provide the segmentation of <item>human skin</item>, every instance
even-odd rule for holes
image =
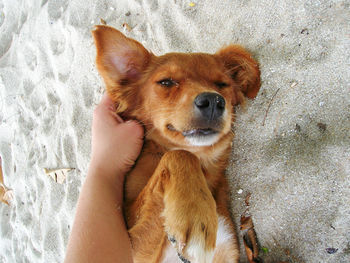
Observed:
[[[122,203],[123,199],[123,188],[125,175],[133,165],[140,152],[143,142],[143,128],[136,121],[123,121],[115,112],[115,106],[112,100],[105,94],[100,103],[94,111],[92,126],[92,147],[91,160],[87,176],[82,188],[78,201],[74,224],[72,230],[69,240],[66,254],[65,263],[96,262],[122,262],[124,263],[133,262],[131,246],[123,215]]]

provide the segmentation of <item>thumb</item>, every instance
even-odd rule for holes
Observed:
[[[121,124],[123,127],[124,125],[123,130],[125,134],[136,140],[141,139],[139,140],[143,140],[144,133],[144,129],[143,126],[136,121],[134,120],[130,120]]]
[[[140,153],[143,143],[144,130],[142,126],[138,123],[135,121],[127,121],[127,122],[120,124],[120,133],[119,135],[121,140],[124,142],[122,147],[123,156],[122,161],[123,159],[123,163],[122,165],[128,169],[129,168],[134,164]]]

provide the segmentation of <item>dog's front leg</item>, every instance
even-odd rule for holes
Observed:
[[[199,161],[197,157],[190,153],[185,151],[174,151],[167,154],[165,161],[166,161],[164,173],[165,178],[163,182],[164,192],[164,209],[163,213],[165,230],[169,239],[184,258],[197,262],[206,263],[212,261],[216,244],[217,222],[216,203],[209,189]]]
[[[160,247],[155,245],[164,243],[165,232],[169,240],[176,249],[183,261],[194,263],[207,263],[212,262],[215,247],[218,221],[215,201],[209,189],[204,175],[197,157],[186,151],[179,150],[175,151],[167,152],[162,158],[156,170],[136,201],[132,210],[136,211],[134,226],[129,231],[134,247],[135,257],[146,258],[151,251],[145,251],[145,248],[153,247],[153,254]],[[164,230],[159,234],[159,228]],[[147,235],[146,228],[151,234]],[[144,246],[144,242],[148,242],[148,245]]]

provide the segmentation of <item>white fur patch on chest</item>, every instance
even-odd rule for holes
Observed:
[[[216,247],[221,246],[219,245],[225,244],[231,240],[235,239],[232,233],[232,229],[230,232],[230,226],[225,218],[221,216],[219,216],[218,219],[218,227],[216,243]]]
[[[230,226],[225,218],[219,215],[218,220],[218,227],[216,243],[216,248],[217,248],[221,245],[226,244],[231,241],[234,237],[232,233],[232,229],[230,232]],[[176,249],[169,243],[165,249],[164,248],[163,256],[162,260],[159,262],[164,263],[183,263],[178,257]],[[191,260],[191,263],[198,263],[194,261],[192,262]]]
[[[164,249],[163,256],[163,260],[162,258],[161,263],[183,263],[179,258],[176,250],[172,245],[168,244],[166,248]]]

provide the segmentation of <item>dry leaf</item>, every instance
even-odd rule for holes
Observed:
[[[100,18],[100,23],[104,25],[107,25],[106,21],[104,19]]]
[[[3,178],[3,175],[1,161],[2,161],[0,156],[0,201],[8,205],[9,205],[11,201],[13,198],[13,191],[5,186]]]
[[[256,234],[254,228],[254,226],[252,220],[250,216],[241,216],[241,231],[243,231],[243,241],[249,263],[255,263],[260,262],[258,255],[259,251]]]
[[[4,185],[0,185],[0,198],[1,202],[6,203],[4,204],[10,205],[11,201],[13,198],[13,191],[5,186]]]
[[[190,2],[189,5],[190,7],[194,7],[196,4],[194,2]]]
[[[130,32],[132,29],[129,24],[125,23],[123,23],[123,27],[125,28]]]
[[[248,193],[245,198],[245,202],[246,206],[248,206],[249,208],[250,204],[251,193]]]
[[[248,230],[252,228],[253,228],[253,224],[250,216],[241,216],[241,230]]]
[[[44,168],[45,173],[49,176],[56,182],[60,184],[62,184],[67,176],[67,173],[73,169],[75,168],[54,169],[49,170],[51,169]]]

